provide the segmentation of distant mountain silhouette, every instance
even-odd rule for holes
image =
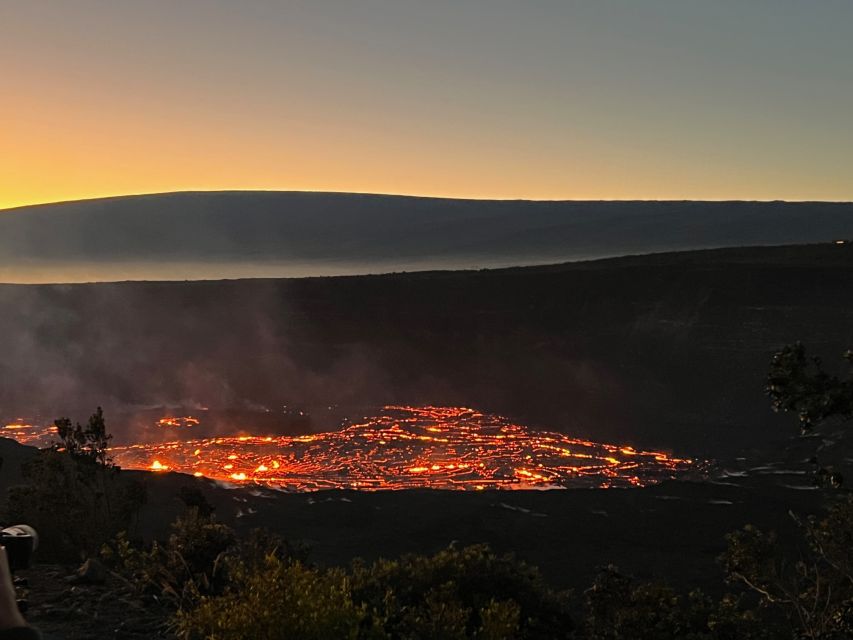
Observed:
[[[23,270],[87,264],[93,279],[109,279],[115,265],[135,264],[131,278],[231,277],[251,275],[321,275],[508,266],[702,248],[820,242],[853,237],[853,203],[719,202],[493,201],[334,193],[282,192],[188,192],[110,198],[24,207],[0,212],[0,281],[24,281]],[[230,266],[241,264],[268,268],[229,271]],[[194,269],[170,269],[170,265],[202,265]],[[208,270],[203,265],[218,265],[218,269]]]

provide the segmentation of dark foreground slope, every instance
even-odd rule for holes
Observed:
[[[820,511],[825,497],[821,492],[788,489],[778,485],[672,482],[644,489],[462,492],[437,490],[368,492],[327,491],[310,494],[278,494],[243,490],[226,491],[186,475],[148,476],[149,502],[143,513],[144,524],[139,533],[157,538],[168,534],[167,524],[183,507],[175,497],[178,485],[200,486],[217,508],[217,517],[241,530],[262,526],[308,546],[312,559],[326,565],[346,565],[355,558],[394,558],[406,553],[432,554],[452,544],[462,545],[486,543],[501,552],[511,552],[541,568],[551,584],[581,590],[588,587],[599,568],[612,562],[637,578],[662,579],[687,589],[699,586],[715,592],[723,587],[717,557],[726,549],[725,535],[749,522],[780,533],[785,544],[796,528],[788,510],[803,516]]]
[[[130,534],[135,537],[164,540],[170,533],[169,525],[186,508],[177,497],[182,487],[198,488],[215,508],[218,519],[244,534],[259,526],[307,547],[310,559],[323,565],[346,565],[354,559],[396,558],[405,553],[431,554],[451,545],[486,543],[501,552],[511,552],[541,568],[551,585],[581,590],[588,587],[599,567],[612,563],[638,578],[666,580],[686,589],[700,587],[715,592],[723,587],[716,559],[725,548],[724,535],[750,522],[764,529],[778,530],[786,545],[796,528],[788,510],[804,516],[819,511],[827,494],[788,486],[789,482],[808,482],[805,477],[750,474],[724,480],[669,482],[643,489],[520,491],[457,491],[423,490],[369,492],[325,491],[310,493],[280,493],[256,487],[225,488],[212,481],[179,474],[132,471],[128,475],[144,482],[148,498]],[[3,488],[20,482],[20,464],[34,455],[34,450],[0,437],[0,456],[5,460],[0,479]]]
[[[0,282],[98,281],[128,279],[210,279],[229,277],[327,275],[387,272],[397,270],[475,268],[547,263],[640,253],[719,247],[822,242],[853,236],[853,203],[493,201],[327,193],[269,192],[207,192],[120,197],[28,207],[0,212]]]
[[[853,247],[832,245],[720,250],[617,259],[559,266],[478,272],[444,272],[324,279],[0,287],[0,415],[87,412],[99,402],[110,412],[129,405],[198,404],[213,407],[293,404],[312,408],[337,404],[355,408],[388,403],[458,404],[509,415],[532,425],[637,445],[670,448],[693,455],[721,456],[759,445],[777,434],[779,423],[762,394],[769,355],[786,342],[801,340],[829,358],[853,344]],[[334,426],[320,423],[316,410],[314,428]]]
[[[604,491],[504,492],[456,492],[436,491],[260,496],[244,491],[228,491],[207,486],[203,490],[216,507],[217,520],[235,526],[243,536],[253,527],[266,527],[307,548],[309,562],[323,566],[347,566],[356,556],[371,562],[378,558],[396,558],[405,553],[430,554],[448,547],[487,542],[495,551],[509,552],[540,567],[549,586],[573,589],[579,601],[601,566],[616,564],[620,570],[642,580],[663,580],[685,592],[698,588],[718,597],[724,589],[723,572],[716,559],[725,550],[724,534],[748,522],[780,531],[780,545],[789,546],[795,538],[789,508],[803,516],[814,512],[823,498],[815,492],[755,492],[703,485],[682,484],[648,489]],[[28,618],[45,632],[67,639],[152,638],[164,625],[171,610],[133,592],[123,580],[111,576],[105,585],[68,584],[75,566],[38,565],[23,573],[30,585]],[[165,538],[170,531],[164,524],[181,511],[176,488],[182,485],[203,486],[207,483],[188,477],[149,475],[149,503],[142,517],[147,524],[156,524],[156,531],[145,531]]]

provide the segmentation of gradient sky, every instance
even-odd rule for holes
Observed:
[[[853,200],[853,0],[239,0],[0,0],[0,208],[32,203],[119,194],[196,189],[298,189],[543,199],[806,199]]]

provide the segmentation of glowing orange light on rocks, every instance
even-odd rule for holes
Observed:
[[[420,488],[479,490],[584,487],[626,487],[643,486],[675,477],[696,467],[694,462],[663,453],[587,441],[556,432],[534,431],[500,417],[461,407],[386,407],[381,414],[338,431],[291,437],[224,436],[112,448],[111,455],[124,468],[149,468],[149,460],[168,458],[171,470],[233,483],[254,483],[290,491],[310,491],[329,488],[369,490]]]

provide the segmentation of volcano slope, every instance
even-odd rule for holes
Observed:
[[[853,236],[853,203],[812,202],[582,201],[467,200],[371,194],[245,191],[241,192],[185,192],[128,196],[30,206],[0,211],[0,280],[23,283],[134,280],[211,279],[241,277],[289,277],[303,275],[348,275],[408,270],[480,268],[553,263],[644,253],[723,247],[826,242]]]
[[[347,408],[394,404],[466,406],[504,415],[528,425],[605,442],[675,451],[694,457],[721,457],[763,445],[780,433],[781,419],[771,413],[763,393],[764,375],[771,354],[782,345],[799,339],[828,359],[853,344],[853,246],[825,245],[714,250],[644,256],[551,266],[475,272],[435,272],[312,279],[70,285],[0,285],[0,379],[0,412],[6,419],[20,415],[86,415],[99,403],[112,415],[126,407],[183,403],[219,407],[339,406],[336,415],[346,415]],[[315,409],[313,429],[332,428]],[[114,421],[110,428],[125,440],[133,437]]]

